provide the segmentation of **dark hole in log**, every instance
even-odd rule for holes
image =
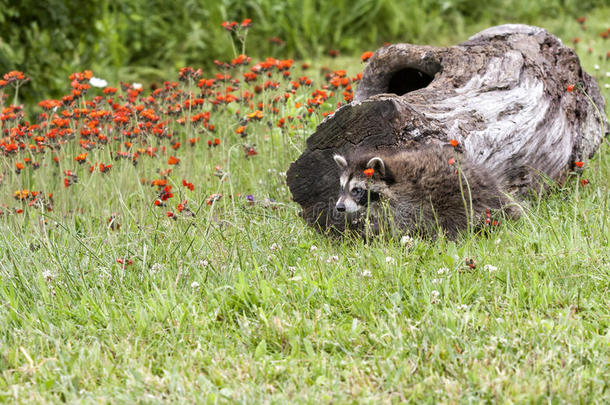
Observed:
[[[394,73],[390,78],[388,86],[387,93],[392,93],[400,96],[412,91],[427,87],[433,79],[431,76],[419,70],[412,68],[404,68]]]

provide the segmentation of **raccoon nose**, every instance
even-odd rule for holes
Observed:
[[[345,204],[342,202],[338,202],[336,205],[336,207],[337,211],[342,212],[344,212],[346,209]]]

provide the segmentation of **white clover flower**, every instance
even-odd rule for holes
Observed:
[[[314,252],[318,249],[316,245],[312,245],[309,250],[311,254],[312,253]]]
[[[274,251],[279,250],[282,248],[276,243],[274,243],[270,246],[270,250]]]
[[[448,274],[450,270],[448,268],[444,267],[442,268],[441,268],[437,270],[437,274],[441,275],[444,274]]]
[[[440,292],[436,290],[432,290],[431,293],[431,295],[433,299],[437,299],[440,295]]]
[[[44,270],[42,273],[42,275],[46,282],[51,282],[55,278],[55,274],[49,270]]]
[[[135,89],[140,89],[142,88],[142,84],[141,83],[133,82],[132,84],[132,88]]]
[[[407,247],[411,247],[414,243],[414,242],[413,238],[408,235],[405,235],[401,238],[400,243],[403,245]]]
[[[339,261],[339,257],[335,255],[332,256],[331,256],[327,259],[327,263],[335,263]]]
[[[94,87],[103,88],[107,86],[108,84],[109,83],[105,80],[100,78],[95,77],[91,77],[91,78],[89,81],[90,85]]]
[[[504,319],[500,317],[498,317],[497,319],[496,317],[496,322],[499,323],[504,323]]]
[[[594,66],[594,70],[600,70],[600,65],[596,64]]]
[[[367,269],[366,269],[364,270],[360,273],[361,278],[362,277],[371,277],[372,275],[371,271],[370,271]]]
[[[443,279],[438,279],[436,278],[431,280],[432,284],[437,284],[441,282],[442,280]]]
[[[385,259],[386,263],[391,264],[395,264],[395,259],[389,256],[388,255]]]
[[[152,273],[156,273],[162,270],[163,266],[159,263],[154,263],[151,267],[151,271]]]
[[[499,269],[495,266],[488,264],[487,263],[484,267],[484,270],[488,272],[494,272],[498,270]]]
[[[460,310],[464,310],[465,311],[469,309],[469,306],[465,304],[462,304],[458,306],[459,311]]]
[[[196,281],[193,281],[191,284],[191,288],[195,290],[198,290],[200,288],[200,284]]]
[[[205,267],[209,264],[207,260],[203,259],[205,260],[201,260],[199,263],[199,266],[204,267]]]

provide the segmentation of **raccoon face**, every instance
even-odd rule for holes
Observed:
[[[354,163],[350,166],[344,156],[334,154],[333,158],[341,170],[340,177],[340,192],[335,207],[338,212],[355,213],[361,211],[366,208],[369,203],[379,199],[379,192],[383,187],[381,178],[385,175],[385,166],[383,160],[379,157],[374,157],[367,161],[365,165]]]

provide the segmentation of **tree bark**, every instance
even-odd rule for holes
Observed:
[[[489,170],[504,190],[517,198],[545,189],[549,179],[562,184],[577,160],[585,162],[592,157],[608,132],[605,104],[596,83],[581,67],[577,54],[544,29],[522,25],[503,25],[484,30],[460,45],[447,48],[401,44],[390,45],[377,50],[367,64],[352,103],[345,105],[323,120],[307,141],[306,151],[289,167],[287,182],[294,199],[303,209],[302,215],[309,224],[325,229],[330,226],[342,230],[346,220],[335,212],[334,206],[339,190],[339,172],[332,158],[335,153],[343,154],[357,147],[407,149],[430,143],[447,144],[451,139],[459,142],[458,152],[466,159]]]

